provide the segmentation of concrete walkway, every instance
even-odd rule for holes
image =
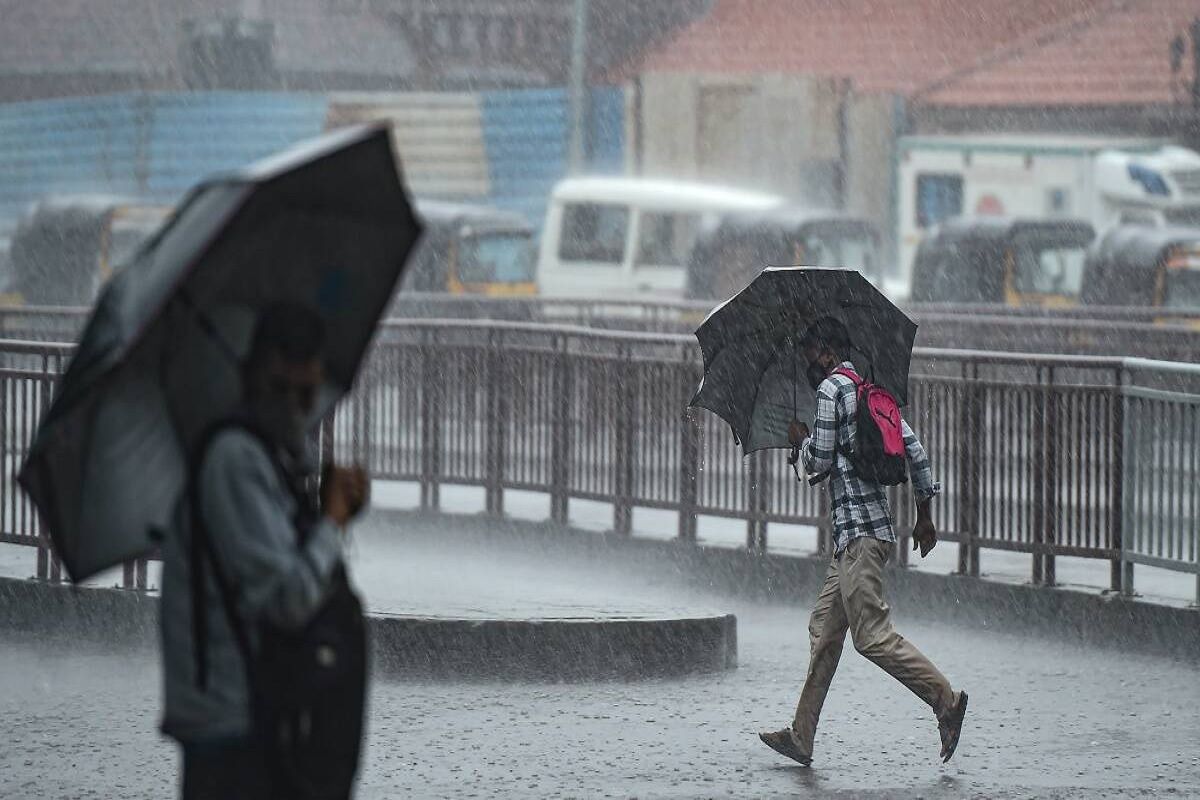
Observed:
[[[796,596],[794,605],[757,605],[715,594],[650,554],[599,560],[593,550],[522,535],[521,528],[484,521],[380,517],[355,534],[352,561],[372,608],[391,611],[403,603],[519,614],[544,605],[562,611],[602,606],[634,611],[700,608],[733,611],[739,618],[740,668],[724,674],[636,683],[540,684],[389,682],[374,685],[368,746],[359,798],[560,797],[832,797],[959,798],[1195,796],[1200,793],[1200,669],[1192,664],[914,621],[898,608],[900,628],[973,698],[959,755],[946,767],[937,760],[937,729],[928,711],[901,686],[848,648],[829,699],[812,770],[787,763],[759,743],[754,732],[788,722],[807,661],[806,607],[812,598]],[[116,652],[102,646],[0,635],[0,798],[158,798],[170,796],[178,770],[174,748],[157,734],[159,678],[152,649]]]

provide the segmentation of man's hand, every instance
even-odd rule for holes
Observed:
[[[804,423],[793,419],[788,428],[788,435],[789,443],[793,446],[799,446],[811,435],[808,426]]]
[[[912,534],[914,551],[919,548],[922,559],[933,549],[937,542],[937,535],[936,528],[932,520],[930,510],[930,501],[927,500],[918,504],[917,509],[917,519]]]
[[[338,525],[343,526],[360,513],[369,500],[370,482],[369,477],[364,469],[358,466],[347,468],[328,464],[323,471],[321,490],[321,498],[322,512]]]

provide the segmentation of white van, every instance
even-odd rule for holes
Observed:
[[[908,136],[900,138],[897,176],[900,263],[905,284],[910,276],[919,242],[941,221],[961,215],[994,215],[1046,220],[1078,218],[1090,223],[1099,234],[1115,224],[1194,225],[1200,222],[1200,154],[1158,139],[1008,134],[983,135]]]
[[[553,189],[542,234],[538,268],[538,286],[540,294],[553,297],[589,297],[651,299],[682,298],[685,286],[687,257],[703,224],[714,222],[721,213],[768,210],[785,204],[782,197],[712,185],[655,179],[586,177],[565,179]]]

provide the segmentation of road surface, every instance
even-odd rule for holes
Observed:
[[[936,723],[915,697],[848,647],[828,701],[811,770],[782,760],[758,741],[755,732],[787,723],[806,667],[806,596],[793,605],[755,605],[705,592],[650,557],[605,564],[568,545],[546,548],[487,521],[461,523],[457,531],[444,522],[378,517],[356,536],[352,558],[373,608],[396,609],[419,595],[449,610],[489,605],[510,614],[540,605],[559,609],[579,596],[583,607],[610,599],[617,606],[721,609],[739,615],[740,668],[724,674],[630,683],[546,684],[379,682],[373,686],[369,737],[358,798],[626,797],[1000,798],[1189,797],[1200,795],[1200,668],[1192,664],[948,626],[897,616],[900,627],[958,686],[971,691],[971,707],[959,752],[949,766],[939,764]],[[101,645],[43,641],[0,635],[0,798],[158,798],[170,796],[177,779],[177,751],[157,733],[159,682],[154,651],[114,652]]]

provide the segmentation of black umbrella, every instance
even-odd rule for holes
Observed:
[[[420,230],[401,183],[386,127],[370,126],[335,133],[196,187],[167,224],[106,287],[85,329],[78,349],[37,432],[19,480],[34,502],[73,581],[147,552],[167,525],[186,484],[187,456],[202,430],[233,411],[241,396],[239,366],[259,311],[278,302],[304,303],[318,310],[327,326],[326,379],[313,422],[322,417],[351,386],[367,346]]]
[[[689,405],[709,409],[727,422],[747,454],[764,448],[790,448],[787,433],[791,420],[810,422],[815,412],[815,396],[806,379],[807,364],[800,343],[805,334],[819,319],[833,319],[846,329],[851,344],[842,356],[853,362],[863,376],[889,390],[903,406],[907,398],[908,371],[917,326],[856,270],[805,267],[767,267],[739,293],[712,311],[696,331],[704,359],[704,377]]]

